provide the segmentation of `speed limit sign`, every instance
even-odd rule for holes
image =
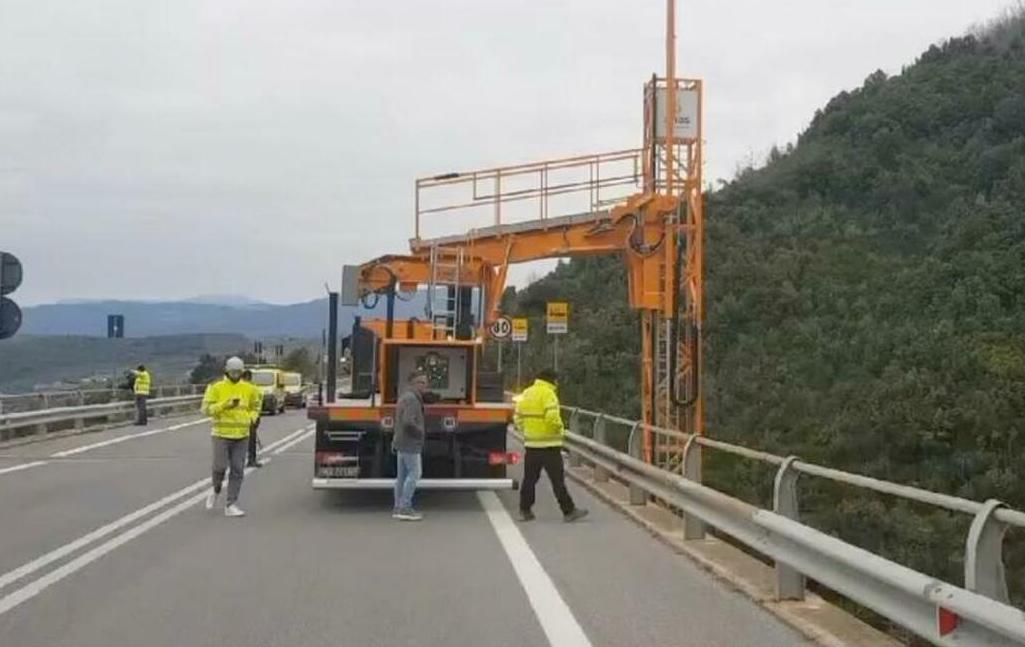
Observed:
[[[504,339],[509,337],[512,331],[512,323],[510,319],[506,317],[501,317],[492,322],[489,328],[489,334],[496,339]]]

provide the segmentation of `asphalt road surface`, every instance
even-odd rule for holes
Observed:
[[[313,433],[301,412],[265,418],[260,432],[270,464],[247,475],[239,503],[249,514],[237,520],[204,509],[210,450],[208,424],[198,418],[156,419],[145,429],[129,427],[0,450],[0,645],[7,647],[188,647],[281,646],[553,647],[803,645],[805,640],[743,596],[732,591],[571,483],[578,504],[592,509],[590,518],[577,524],[564,524],[545,480],[540,482],[536,522],[515,523],[516,493],[428,492],[417,495],[425,519],[418,523],[393,521],[389,492],[323,492],[311,490]]]

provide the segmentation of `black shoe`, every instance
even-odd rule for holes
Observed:
[[[254,460],[247,463],[247,467],[258,468],[259,468],[263,467],[263,463],[258,460]]]
[[[521,510],[518,516],[518,520],[522,522],[529,522],[535,520],[535,515],[530,511],[525,511]]]
[[[589,513],[587,509],[578,508],[564,515],[564,521],[568,523],[576,521],[585,518]]]

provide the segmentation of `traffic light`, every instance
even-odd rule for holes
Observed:
[[[14,255],[4,252],[0,252],[0,339],[5,339],[14,335],[20,327],[22,319],[22,314],[18,305],[12,300],[8,299],[5,295],[12,293],[22,284],[22,265]]]

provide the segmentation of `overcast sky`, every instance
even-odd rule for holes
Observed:
[[[411,231],[415,176],[640,146],[642,83],[654,72],[664,72],[664,2],[657,0],[456,0],[378,2],[367,0],[0,0],[0,249],[17,254],[25,265],[25,283],[13,297],[24,305],[74,298],[180,298],[203,294],[241,294],[273,302],[294,302],[322,295],[325,279],[337,286],[341,265],[405,250]],[[931,44],[992,18],[1012,2],[1003,0],[678,0],[678,74],[706,79],[706,179],[731,176],[739,164],[761,160],[771,144],[790,142],[831,95],[860,84],[877,67],[894,74]]]

